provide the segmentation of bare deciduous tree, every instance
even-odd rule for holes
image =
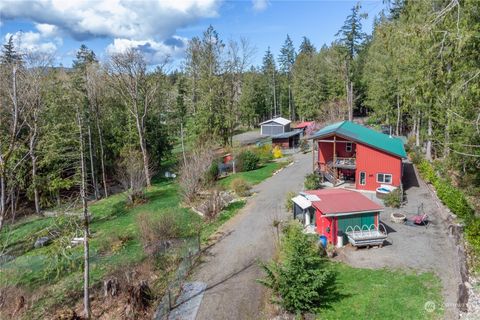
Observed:
[[[107,69],[111,84],[115,91],[118,93],[128,109],[135,122],[138,135],[140,149],[142,153],[145,178],[147,186],[151,186],[149,160],[145,138],[146,126],[146,120],[149,109],[153,103],[158,89],[158,82],[154,76],[147,73],[147,66],[144,58],[138,50],[133,49],[129,49],[121,53],[113,54],[110,58]]]
[[[39,134],[39,123],[41,114],[44,108],[44,103],[42,95],[44,89],[45,77],[47,73],[47,69],[51,64],[52,56],[38,53],[27,53],[24,59],[26,68],[25,73],[25,86],[26,84],[25,99],[26,108],[25,117],[25,122],[29,129],[29,141],[28,145],[29,149],[28,153],[31,161],[31,171],[34,198],[35,212],[40,215],[40,200],[38,188],[37,173],[37,155],[36,150]]]
[[[117,178],[126,192],[129,204],[133,205],[143,201],[144,199],[144,189],[147,184],[147,176],[149,180],[150,178],[149,174],[152,174],[152,168],[148,168],[148,175],[145,172],[142,153],[134,149],[129,149],[123,153],[122,158],[118,163]]]
[[[18,166],[25,158],[24,156],[19,160],[14,160],[12,156],[21,144],[20,138],[19,134],[25,125],[21,118],[23,114],[25,106],[22,99],[24,88],[23,82],[24,74],[24,69],[20,59],[2,61],[1,65],[2,81],[0,81],[0,89],[3,91],[1,96],[7,98],[0,103],[0,198],[0,230],[2,229],[7,212],[7,191],[8,177],[16,166]],[[11,163],[13,159],[16,163]]]
[[[186,158],[186,162],[181,166],[180,171],[179,183],[181,192],[185,201],[189,203],[192,203],[205,184],[205,176],[214,158],[214,153],[212,148],[202,147],[192,151],[190,155]]]
[[[86,193],[86,173],[85,162],[83,128],[83,122],[81,109],[78,106],[79,103],[77,101],[77,108],[76,112],[77,122],[79,133],[80,157],[80,167],[81,175],[80,190],[80,194],[82,202],[82,209],[84,221],[84,231],[83,229],[84,236],[83,240],[84,246],[84,315],[86,319],[91,319],[91,314],[89,292],[89,273],[90,269],[89,250],[89,222],[88,205]]]
[[[104,89],[103,85],[104,81],[103,77],[97,63],[89,63],[86,67],[86,89],[87,95],[91,109],[90,111],[97,130],[98,139],[100,151],[100,163],[102,175],[102,181],[104,192],[104,196],[108,198],[108,190],[106,178],[105,163],[104,140],[103,136],[103,132],[100,126],[100,117],[101,99],[102,93]]]

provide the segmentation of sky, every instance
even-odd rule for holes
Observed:
[[[255,65],[260,65],[265,52],[269,46],[276,57],[288,33],[297,49],[305,35],[318,48],[335,40],[335,35],[344,22],[351,9],[358,1],[335,0],[297,1],[251,0],[237,1],[203,0],[2,0],[0,3],[0,39],[4,44],[12,34],[15,45],[22,51],[39,51],[56,55],[55,64],[70,67],[80,45],[84,44],[94,51],[100,60],[106,59],[109,54],[122,51],[130,47],[138,48],[144,53],[149,64],[154,65],[163,62],[166,56],[170,57],[172,68],[180,67],[189,41],[192,37],[199,36],[212,24],[224,41],[246,38],[255,50],[251,63]],[[364,32],[371,33],[374,16],[378,14],[384,7],[382,0],[376,1],[359,1],[362,7],[361,12],[369,15],[363,22]]]

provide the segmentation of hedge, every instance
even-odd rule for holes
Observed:
[[[446,180],[439,177],[436,173],[432,165],[426,160],[422,160],[418,167],[420,173],[424,180],[433,185],[437,192],[439,199],[454,213],[461,218],[466,219],[472,218],[474,214],[474,210],[473,209],[468,202],[464,194],[458,189],[454,187]]]

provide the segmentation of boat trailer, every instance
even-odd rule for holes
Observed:
[[[345,231],[349,241],[355,248],[362,247],[368,247],[375,246],[382,247],[384,242],[387,238],[387,231],[385,227],[382,223],[378,223],[378,227],[373,224],[369,226],[365,225],[361,227],[357,225],[353,227],[349,226]]]

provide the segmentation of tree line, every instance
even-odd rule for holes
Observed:
[[[53,67],[53,57],[37,52],[18,52],[12,37],[3,47],[0,66],[2,77],[0,88],[0,228],[8,217],[13,219],[18,212],[30,209],[39,214],[46,208],[73,202],[79,197],[81,181],[85,181],[86,194],[90,200],[108,196],[130,158],[139,162],[145,185],[150,185],[152,176],[170,155],[173,146],[181,145],[183,149],[213,141],[221,145],[232,145],[232,137],[239,127],[251,128],[276,115],[296,120],[317,120],[323,123],[340,119],[353,119],[354,115],[368,115],[370,123],[391,125],[393,134],[409,136],[428,159],[440,158],[452,168],[461,184],[479,186],[480,130],[479,83],[480,69],[479,46],[480,20],[475,1],[409,1],[397,0],[388,2],[388,9],[375,18],[373,34],[367,35],[362,29],[362,21],[365,17],[359,4],[354,6],[332,43],[318,48],[305,36],[297,50],[288,34],[277,56],[268,48],[259,66],[251,65],[255,50],[247,39],[224,41],[212,26],[189,42],[182,68],[166,73],[168,62],[153,67],[148,65],[141,51],[133,49],[114,54],[100,62],[93,51],[82,44],[71,68]],[[85,161],[83,178],[80,158]]]

